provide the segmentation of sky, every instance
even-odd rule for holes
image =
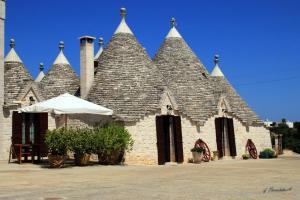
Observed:
[[[121,0],[38,0],[7,0],[6,14],[5,51],[9,51],[9,39],[14,37],[16,44],[16,51],[34,78],[38,75],[40,62],[45,63],[45,72],[48,71],[58,54],[58,41],[64,41],[65,45],[64,53],[78,75],[79,73],[79,37],[85,35],[104,38],[104,43],[108,42],[120,22],[120,8],[124,6],[127,10],[126,21],[138,40],[147,51],[152,58],[163,41],[170,28],[170,18],[175,16],[177,23],[177,29],[210,73],[214,67],[213,58],[215,54],[220,54],[220,67],[228,80],[253,110],[264,120],[280,121],[283,117],[291,121],[300,121],[300,21],[300,0],[294,0],[193,0],[178,1],[174,0],[153,0],[149,1]],[[97,41],[94,50],[98,50]]]

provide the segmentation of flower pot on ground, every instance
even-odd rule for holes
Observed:
[[[191,149],[192,155],[193,155],[193,159],[194,163],[201,163],[203,158],[203,154],[205,153],[205,148],[201,147],[195,147]]]
[[[55,168],[59,168],[63,167],[65,161],[68,148],[69,140],[69,136],[65,128],[61,128],[59,129],[49,130],[46,132],[45,139],[45,143],[47,146],[49,151],[48,158],[50,166],[50,167]]]
[[[108,165],[109,164],[113,165],[123,163],[124,161],[124,156],[126,151],[128,152],[132,150],[133,143],[133,139],[132,139],[130,134],[129,133],[124,127],[117,124],[109,124],[105,126],[100,128],[97,128],[94,130],[95,134],[94,143],[95,141],[95,151],[94,153],[98,154],[99,163]]]
[[[250,159],[250,154],[243,154],[242,156],[243,160],[247,160]]]
[[[94,149],[94,134],[92,129],[84,128],[80,129],[70,129],[70,136],[71,134],[70,143],[70,150],[74,153],[74,157],[75,165],[80,166],[84,166],[88,165],[90,160],[90,156]]]
[[[213,156],[211,158],[212,161],[218,160],[218,151],[213,151]]]
[[[74,154],[75,165],[80,166],[85,166],[89,164],[91,154],[83,153],[85,154]]]

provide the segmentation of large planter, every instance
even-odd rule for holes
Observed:
[[[80,166],[85,166],[89,164],[90,158],[90,154],[86,154],[87,153],[83,154],[74,154],[75,164],[75,165]]]
[[[124,156],[124,151],[114,151],[109,154],[105,153],[98,153],[98,156],[99,164],[108,165],[112,165],[121,164],[123,162]]]
[[[65,156],[63,155],[56,155],[48,154],[48,160],[51,168],[59,168],[63,167],[65,160]]]
[[[193,162],[196,163],[201,163],[203,158],[203,152],[199,153],[200,152],[192,152],[193,156]]]

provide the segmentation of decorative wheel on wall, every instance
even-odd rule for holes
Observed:
[[[208,146],[203,140],[199,139],[195,142],[195,147],[203,147],[205,150],[205,154],[204,152],[203,159],[201,159],[205,162],[209,162],[211,158],[211,155],[210,150]]]
[[[251,158],[256,159],[257,159],[257,150],[254,144],[251,139],[248,139],[246,146],[246,148],[248,151],[251,157]]]

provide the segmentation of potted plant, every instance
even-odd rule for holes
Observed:
[[[84,166],[88,165],[90,160],[90,156],[93,150],[94,144],[93,145],[94,135],[92,130],[87,128],[82,128],[84,129],[70,129],[71,134],[70,145],[70,150],[74,153],[74,157],[75,165],[80,166]]]
[[[264,150],[260,152],[259,158],[264,159],[275,158],[277,157],[276,153],[273,149],[269,148],[265,148]]]
[[[245,154],[242,155],[243,160],[247,160],[250,159],[250,154],[245,153]]]
[[[45,143],[47,146],[49,151],[48,158],[50,166],[50,167],[55,168],[61,168],[64,164],[65,161],[68,148],[68,141],[69,139],[68,134],[65,128],[60,128],[49,131],[51,130],[47,130],[45,137]]]
[[[212,161],[214,161],[218,159],[218,151],[213,151],[213,156],[211,158]]]
[[[126,151],[128,152],[132,150],[132,147],[134,142],[129,133],[125,128],[117,124],[109,124],[101,128],[96,128],[95,131],[95,153],[98,154],[99,163],[107,165],[110,164],[112,165],[117,164],[124,162],[124,155]]]
[[[195,147],[191,149],[192,155],[193,153],[193,157],[194,163],[201,163],[202,159],[203,159],[203,155],[205,152],[205,148],[201,147]]]

